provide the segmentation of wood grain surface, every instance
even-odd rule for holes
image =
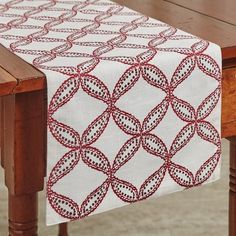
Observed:
[[[236,32],[236,26],[226,22],[211,17],[200,13],[193,10],[188,9],[166,1],[160,0],[122,0],[114,0],[118,3],[126,6],[132,9],[154,18],[169,24],[180,29],[198,36],[202,38],[220,45],[223,51],[229,47],[235,46]],[[209,2],[209,0],[203,0],[203,2]]]
[[[19,57],[7,50],[4,46],[0,44],[0,96],[16,93],[34,91],[44,89],[46,85],[45,75],[43,73],[32,66]]]
[[[222,91],[222,120],[222,137],[228,137],[236,135],[236,65],[235,68],[232,68],[223,70]]]
[[[180,6],[194,11],[194,12],[198,12],[207,16],[209,16],[212,18],[214,18],[232,25],[236,26],[236,1],[234,0],[229,0],[225,1],[219,0],[165,0],[166,2],[173,3]]]

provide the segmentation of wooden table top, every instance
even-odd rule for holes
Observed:
[[[227,0],[223,1],[219,0],[113,0],[116,2],[125,6],[178,28],[207,40],[220,45],[222,49],[223,61],[223,79],[222,84],[223,90],[222,103],[222,136],[225,137],[236,135],[236,12],[236,0]],[[37,70],[19,58],[9,52],[0,45],[0,96],[17,93],[39,90],[46,88],[45,76]]]
[[[236,24],[236,4],[235,0],[229,0],[225,1],[219,0],[166,0],[167,2],[175,4],[186,8],[205,15],[227,23],[235,26]]]
[[[223,0],[225,1],[217,0],[113,0],[116,2],[123,5],[166,23],[185,31],[198,36],[204,39],[215,43],[221,46],[223,54],[223,59],[234,58],[236,59],[236,0]]]

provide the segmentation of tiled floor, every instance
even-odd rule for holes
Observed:
[[[149,200],[105,213],[93,216],[79,222],[74,222],[69,225],[70,231],[70,236],[148,236],[223,236],[227,236],[227,221],[228,191],[228,174],[229,156],[228,142],[223,139],[223,152],[222,177],[220,181],[205,186],[155,199]],[[3,185],[3,171],[0,169],[0,235],[3,236],[7,235],[7,196],[6,189]],[[56,236],[57,227],[45,227],[44,193],[40,193],[40,221],[39,225],[40,231],[39,236]]]

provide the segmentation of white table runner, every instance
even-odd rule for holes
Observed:
[[[214,181],[219,178],[220,172],[221,139],[220,135],[221,93],[221,52],[218,46],[203,40],[163,23],[106,0],[73,1],[69,0],[0,0],[0,42],[15,53],[44,72],[47,76],[49,105],[48,110],[47,212],[47,225],[65,222],[81,218],[155,196],[159,196]]]

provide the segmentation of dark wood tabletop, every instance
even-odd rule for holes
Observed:
[[[231,24],[234,26],[236,25],[236,4],[235,0],[229,0],[225,1],[219,0],[166,0],[166,2],[172,3],[179,6],[192,10],[195,12],[197,12],[226,23]]]
[[[215,43],[221,46],[224,55],[223,59],[227,58],[226,52],[230,50],[230,57],[236,57],[236,0],[230,0],[223,1],[219,0],[144,0],[115,0],[115,2],[123,5],[166,23],[207,40]]]

